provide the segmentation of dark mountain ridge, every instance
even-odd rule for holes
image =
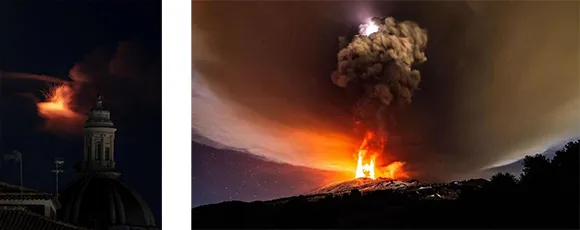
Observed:
[[[519,179],[508,173],[499,173],[493,176],[490,181],[479,179],[436,184],[428,184],[413,180],[407,181],[397,181],[380,178],[376,180],[358,179],[332,184],[318,189],[308,194],[267,201],[244,202],[232,201],[192,208],[192,228],[499,228],[580,228],[579,209],[579,179],[580,150],[577,142],[571,142],[562,150],[556,152],[554,159],[550,160],[543,155],[527,156],[523,162],[524,169]]]

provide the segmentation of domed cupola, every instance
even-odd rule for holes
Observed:
[[[87,120],[84,127],[85,146],[84,155],[84,161],[77,167],[77,171],[81,174],[98,174],[102,176],[110,176],[115,177],[119,174],[116,168],[116,164],[114,158],[114,142],[116,129],[110,118],[110,112],[103,107],[103,99],[100,95],[97,100],[94,108],[89,111]]]
[[[72,183],[62,190],[59,199],[62,205],[57,214],[57,218],[62,221],[95,230],[109,230],[113,229],[126,230],[149,230],[156,229],[153,215],[146,203],[135,190],[125,184],[117,178],[113,178],[93,176],[84,176]]]
[[[116,128],[110,118],[110,113],[103,105],[103,97],[98,97],[95,107],[89,111],[88,116],[84,129],[84,160],[77,167],[79,178],[65,187],[60,193],[59,199],[61,206],[57,213],[57,218],[65,222],[98,230],[109,230],[113,229],[124,230],[147,230],[156,229],[153,215],[148,206],[136,191],[119,180],[120,172],[116,169],[114,144]]]

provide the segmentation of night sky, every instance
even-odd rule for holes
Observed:
[[[73,165],[83,159],[82,125],[74,124],[69,130],[47,125],[52,121],[39,117],[35,102],[44,100],[43,93],[56,83],[32,79],[42,75],[67,81],[75,86],[74,111],[84,115],[94,104],[97,94],[104,95],[105,105],[111,112],[111,118],[117,127],[115,149],[117,166],[122,174],[121,179],[139,192],[154,213],[157,225],[161,226],[161,7],[160,1],[119,1],[114,4],[106,4],[101,1],[80,1],[89,3],[76,3],[60,2],[56,4],[0,4],[0,91],[1,121],[0,150],[3,155],[15,149],[23,153],[24,186],[52,193],[55,189],[55,176],[51,173],[54,157],[63,156],[65,173],[60,176],[60,188],[75,179]],[[3,162],[0,171],[0,180],[19,185],[18,165],[11,162]]]
[[[334,172],[322,171],[304,167],[299,167],[269,161],[241,152],[218,149],[192,142],[192,150],[195,155],[192,159],[192,206],[216,203],[228,200],[240,200],[249,201],[280,198],[308,192],[318,187],[335,181],[333,179],[341,176]]]
[[[521,168],[520,161],[525,155],[549,152],[566,141],[580,136],[580,96],[577,91],[580,80],[577,65],[579,61],[578,2],[404,2],[385,1],[381,2],[193,2],[193,32],[192,115],[193,141],[193,206],[227,200],[260,200],[302,193],[325,183],[332,173],[316,173],[338,166],[344,166],[343,172],[351,170],[356,161],[352,156],[362,137],[354,131],[351,110],[353,103],[348,92],[332,83],[330,75],[337,65],[337,37],[355,35],[358,25],[371,16],[392,16],[397,20],[413,20],[428,31],[429,39],[426,50],[427,62],[418,66],[422,79],[411,104],[388,108],[397,125],[391,127],[386,156],[392,159],[407,162],[405,166],[414,178],[423,181],[446,181],[488,176],[499,169],[517,173]],[[311,167],[295,173],[296,167],[289,164]]]

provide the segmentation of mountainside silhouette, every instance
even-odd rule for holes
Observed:
[[[192,208],[192,228],[432,228],[437,227],[462,228],[579,228],[579,173],[580,155],[579,142],[569,142],[564,149],[557,151],[552,161],[541,154],[526,157],[523,161],[524,169],[519,178],[508,173],[499,173],[493,176],[490,181],[479,179],[439,184],[424,184],[417,181],[404,181],[359,179],[333,184],[316,190],[309,194],[267,201],[244,202],[232,201]]]

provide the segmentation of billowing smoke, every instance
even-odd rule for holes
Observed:
[[[411,102],[411,97],[414,91],[418,89],[421,78],[418,70],[412,68],[416,65],[427,61],[424,51],[427,44],[427,32],[414,22],[408,21],[398,23],[390,17],[383,20],[375,18],[370,19],[367,25],[361,25],[361,34],[355,36],[351,42],[347,44],[343,43],[338,55],[337,71],[332,74],[332,82],[341,87],[346,87],[351,82],[363,88],[366,97],[380,100],[385,105],[389,105],[394,101]],[[345,41],[344,36],[338,40]]]
[[[337,69],[336,38],[356,31],[347,31],[375,15],[391,16],[401,21],[414,21],[429,33],[429,42],[424,51],[430,60],[417,66],[411,63],[407,73],[417,69],[421,71],[420,91],[410,91],[413,103],[394,106],[398,101],[407,102],[400,90],[394,94],[387,109],[396,124],[389,128],[387,152],[395,160],[407,162],[405,166],[419,173],[412,175],[418,179],[444,180],[476,176],[481,169],[518,160],[525,155],[540,152],[561,141],[580,136],[580,114],[578,36],[578,2],[353,2],[275,2],[245,3],[219,2],[194,2],[193,21],[196,26],[193,32],[193,131],[198,141],[220,147],[245,151],[266,159],[317,168],[331,169],[327,163],[354,162],[353,152],[360,144],[360,137],[352,131],[352,107],[364,95],[373,95],[357,89],[359,74],[352,78],[344,71],[348,83],[346,89],[338,87],[327,76]],[[420,63],[418,56],[413,53],[413,62]],[[375,95],[372,101],[385,104]],[[395,22],[395,28],[404,22]]]
[[[337,70],[332,73],[331,78],[333,83],[344,88],[350,86],[361,93],[353,109],[356,121],[362,121],[368,129],[377,129],[379,146],[382,146],[386,129],[385,124],[385,107],[393,103],[410,103],[414,91],[418,89],[421,79],[420,72],[413,68],[427,60],[424,50],[427,44],[427,31],[415,23],[410,21],[397,22],[391,17],[384,19],[373,17],[367,23],[359,26],[359,35],[355,35],[350,43],[346,43],[347,39],[343,37],[339,38],[339,46]],[[376,150],[382,152],[382,147]]]
[[[364,131],[376,133],[375,138],[370,139],[373,153],[360,156],[367,159],[379,158],[379,168],[388,167],[391,162],[386,162],[385,158],[393,160],[391,154],[384,154],[384,148],[388,145],[387,138],[389,129],[387,122],[392,122],[396,119],[391,114],[387,120],[388,106],[394,103],[400,104],[411,103],[413,93],[418,89],[421,79],[420,72],[414,68],[418,65],[427,61],[425,50],[427,43],[427,31],[415,23],[410,21],[396,22],[394,18],[390,17],[383,19],[373,17],[367,23],[359,26],[359,34],[354,36],[351,42],[347,43],[346,37],[339,37],[340,49],[338,56],[337,70],[332,73],[331,78],[333,83],[341,87],[354,89],[360,93],[356,94],[356,102],[353,107],[353,113],[356,123],[362,123]]]

